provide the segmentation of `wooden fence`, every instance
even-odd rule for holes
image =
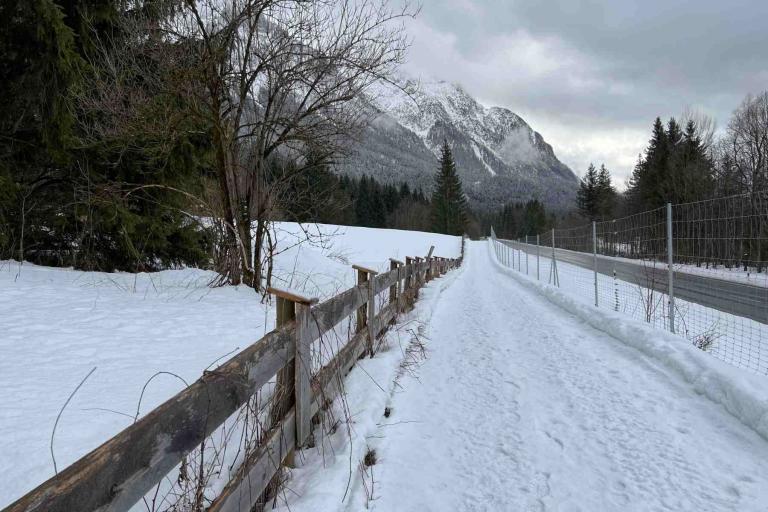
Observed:
[[[211,512],[248,512],[263,499],[268,486],[282,465],[291,463],[294,449],[306,446],[312,435],[312,421],[341,390],[341,381],[359,358],[374,354],[376,339],[396,317],[413,303],[420,287],[426,282],[460,265],[463,258],[463,239],[462,256],[454,259],[429,256],[407,258],[405,263],[391,259],[390,271],[382,274],[357,265],[358,285],[324,302],[285,291],[269,289],[277,298],[277,328],[213,371],[206,371],[200,379],[100,446],[6,508],[2,512],[53,512],[126,511],[139,501],[172,470],[267,383],[276,382],[272,406],[272,427],[207,510]],[[311,344],[354,312],[357,318],[355,335],[329,362],[311,376],[309,357]],[[375,315],[376,295],[389,289],[389,302]]]

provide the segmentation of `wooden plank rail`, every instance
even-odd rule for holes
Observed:
[[[282,311],[281,325],[213,371],[206,372],[194,383],[100,446],[6,508],[1,512],[125,512],[140,500],[193,450],[197,447],[266,384],[277,379],[276,400],[284,405],[275,409],[272,426],[259,447],[251,453],[208,510],[212,512],[249,512],[293,451],[311,439],[311,419],[342,391],[342,379],[364,353],[373,354],[374,341],[409,303],[426,281],[459,266],[463,258],[463,237],[462,256],[454,259],[432,257],[432,247],[427,258],[407,258],[405,264],[392,259],[390,272],[380,273],[356,265],[359,284],[322,303],[294,292],[274,289],[268,290],[278,297],[278,312]],[[312,376],[309,371],[310,345],[358,310],[358,330],[334,358]],[[374,316],[376,293],[390,293],[387,304]],[[281,386],[292,394],[289,401],[277,396]]]
[[[295,324],[290,324],[283,329],[272,332],[234,357],[214,371],[205,373],[199,380],[149,413],[129,427],[5,509],[4,512],[39,511],[126,511],[145,495],[192,450],[197,446],[265,384],[284,366],[295,350],[294,334]]]

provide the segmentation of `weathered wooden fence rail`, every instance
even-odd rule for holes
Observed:
[[[390,270],[382,274],[357,265],[358,285],[318,305],[315,299],[276,289],[269,290],[277,297],[277,328],[214,370],[205,372],[200,379],[82,458],[6,508],[1,512],[124,512],[133,506],[268,382],[277,381],[273,401],[274,421],[256,450],[250,453],[228,484],[207,510],[211,512],[250,512],[282,465],[291,463],[293,451],[306,445],[312,434],[312,418],[342,390],[342,380],[359,358],[376,353],[376,339],[401,312],[411,305],[421,287],[428,281],[460,265],[463,258],[463,239],[462,257],[451,259],[431,256],[406,258],[406,264],[391,259]],[[355,312],[357,316],[357,331],[336,355],[312,376],[309,357],[311,344]],[[376,315],[376,296],[388,290],[389,299]]]

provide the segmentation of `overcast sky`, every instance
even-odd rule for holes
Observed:
[[[768,89],[768,0],[640,0],[422,0],[421,14],[407,26],[413,42],[405,72],[456,82],[483,103],[507,107],[520,115],[552,145],[557,156],[581,176],[589,162],[606,163],[620,185],[628,177],[649,136],[654,117],[678,116],[687,107],[701,110],[714,117],[721,129],[746,94]]]

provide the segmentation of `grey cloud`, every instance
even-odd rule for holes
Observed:
[[[583,155],[567,162],[579,174],[588,161],[590,140],[594,141],[595,160],[610,164],[622,176],[632,171],[628,164],[644,146],[653,118],[677,115],[687,106],[696,106],[714,115],[722,127],[745,94],[768,88],[768,31],[764,22],[768,17],[768,3],[764,0],[738,0],[727,2],[708,0],[678,2],[667,0],[626,1],[614,0],[448,0],[425,2],[419,19],[411,26],[414,42],[409,69],[462,83],[469,92],[489,104],[506,106],[521,114],[549,140],[553,139],[540,126],[558,126],[556,140],[552,141],[558,154]],[[614,131],[621,140],[601,154],[600,145],[610,142],[609,132]],[[632,152],[631,157],[617,158],[618,150]],[[634,146],[626,141],[635,136]],[[564,147],[573,139],[573,148]]]

